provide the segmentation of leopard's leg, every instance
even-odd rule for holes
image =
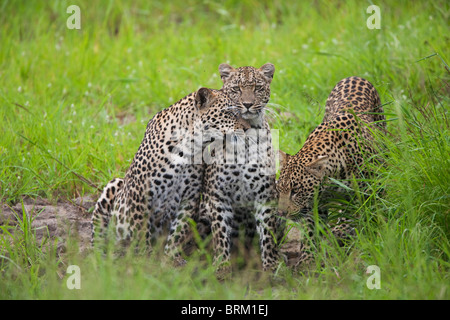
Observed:
[[[231,246],[232,256],[236,254],[236,257],[242,257],[236,261],[238,261],[240,267],[246,265],[250,262],[252,262],[251,258],[254,253],[253,242],[256,231],[256,225],[255,216],[253,212],[252,207],[244,206],[233,206],[233,216],[232,223],[231,242],[232,240]]]
[[[311,215],[307,215],[300,218],[299,226],[298,226],[302,235],[298,248],[299,252],[298,254],[297,261],[293,267],[297,268],[301,265],[306,265],[311,264],[314,260],[314,251],[315,247],[314,242],[316,223],[315,219]]]
[[[220,277],[224,277],[231,271],[230,264],[231,242],[232,241],[231,237],[233,226],[233,221],[234,211],[230,202],[217,199],[214,195],[205,194],[201,206],[201,212],[205,212],[207,218],[211,223],[211,229],[214,252],[213,264],[216,266],[218,275]]]
[[[186,200],[182,202],[180,207],[175,214],[175,218],[171,222],[169,233],[165,247],[165,254],[174,259],[174,261],[177,266],[183,265],[187,262],[182,258],[183,246],[192,240],[191,220],[196,220],[195,216],[199,209],[199,198],[195,197],[196,198],[189,200],[191,201]]]
[[[280,250],[284,257],[287,266],[297,269],[301,266],[309,265],[314,261],[315,245],[314,241],[315,235],[315,227],[316,222],[313,216],[309,215],[303,215],[298,218],[287,223],[287,227],[284,236],[284,240]]]
[[[243,217],[242,222],[244,224],[245,230],[245,248],[248,254],[251,249],[252,249],[253,241],[256,231],[256,222],[254,214],[248,208],[244,208],[241,213]]]
[[[262,264],[263,270],[274,270],[277,266],[279,259],[279,255],[277,246],[275,240],[277,233],[277,226],[279,225],[278,218],[275,213],[276,213],[276,208],[271,205],[266,205],[256,204],[256,228],[259,234],[259,241],[261,253]]]
[[[114,206],[113,215],[116,238],[117,242],[121,243],[124,248],[128,248],[132,243],[136,252],[140,252],[144,251],[148,253],[152,250],[151,244],[149,240],[151,236],[149,225],[149,218],[153,210],[149,203],[147,198],[142,196],[136,196],[136,191],[129,189],[125,184],[117,196],[117,200]]]
[[[302,230],[303,235],[300,241],[296,241],[295,246],[296,247],[295,252],[286,252],[289,260],[289,256],[292,261],[287,261],[287,264],[292,266],[296,269],[307,266],[314,262],[314,259],[316,247],[314,236],[316,225],[313,217],[308,215],[302,218],[299,229]],[[335,225],[330,230],[331,234],[335,237],[339,245],[343,246],[346,240],[355,235],[355,231],[351,224],[351,219],[341,217]],[[293,251],[288,249],[284,251]]]
[[[106,238],[105,230],[108,227],[116,199],[116,196],[120,189],[122,188],[124,180],[119,178],[115,178],[108,183],[103,190],[102,193],[96,203],[91,220],[92,229],[91,242],[92,247],[96,238]]]
[[[348,218],[344,217],[339,217],[336,224],[331,228],[331,232],[333,235],[337,240],[339,245],[342,246],[344,245],[345,241],[352,237],[356,235],[355,229],[352,225],[352,220]]]
[[[311,264],[314,260],[314,253],[316,246],[315,242],[316,222],[314,218],[310,215],[307,215],[300,218],[295,227],[298,230],[292,230],[287,236],[288,241],[291,240],[283,249],[283,253],[287,255],[287,264],[293,266],[296,268]],[[351,220],[347,218],[341,217],[335,225],[335,226],[330,229],[331,233],[337,240],[339,245],[342,246],[345,240],[355,234],[355,231],[350,224]],[[295,233],[302,234],[296,238],[298,239],[291,239],[295,237]],[[319,222],[323,222],[323,217],[320,217]]]

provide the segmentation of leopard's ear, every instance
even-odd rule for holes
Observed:
[[[275,66],[271,63],[267,63],[265,64],[259,68],[259,69],[268,80],[270,81],[274,78],[273,77],[275,70]]]
[[[323,156],[319,156],[314,160],[306,166],[306,170],[310,173],[316,176],[317,178],[322,179],[325,175],[326,164],[328,163],[328,158],[329,158],[328,154]]]
[[[224,81],[227,79],[228,79],[232,72],[236,71],[235,70],[231,65],[224,63],[223,63],[219,65],[219,71],[222,81]]]
[[[214,96],[214,94],[210,89],[203,87],[196,92],[195,99],[195,103],[197,110],[203,110],[209,107],[210,103]]]
[[[278,155],[280,163],[280,171],[287,164],[291,155],[288,154],[280,150],[278,150]]]

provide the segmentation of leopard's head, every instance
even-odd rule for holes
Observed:
[[[237,112],[233,111],[231,101],[222,90],[218,90],[206,88],[201,88],[188,97],[187,101],[182,100],[182,104],[190,106],[189,110],[193,112],[191,128],[183,130],[173,130],[171,125],[167,125],[168,143],[174,146],[168,151],[171,155],[171,161],[177,164],[191,164],[193,160],[195,164],[201,164],[204,153],[215,140],[217,147],[221,146],[227,137],[234,137],[238,138],[243,136],[245,131],[250,128],[250,124]],[[179,119],[184,123],[189,123],[190,117],[185,114]]]
[[[270,98],[270,86],[275,70],[274,64],[267,63],[258,69],[250,66],[234,68],[228,64],[220,64],[219,69],[220,75],[223,82],[222,90],[228,95],[234,105],[240,112],[243,118],[257,124],[257,119],[261,119],[264,114],[264,109]]]
[[[316,189],[320,190],[325,175],[326,167],[328,163],[328,156],[304,157],[301,155],[292,156],[279,151],[281,168],[280,176],[276,184],[276,188],[279,195],[278,208],[279,215],[284,216],[295,216],[299,214],[306,214],[312,210],[314,202],[314,196]]]
[[[228,134],[241,134],[246,130],[250,128],[248,121],[243,118],[239,113],[234,111],[232,107],[233,105],[231,99],[225,94],[223,90],[218,90],[206,88],[200,88],[195,94],[195,101],[196,111],[198,115],[197,120],[194,125],[194,131],[202,135],[203,147],[211,141],[218,138],[223,139]]]

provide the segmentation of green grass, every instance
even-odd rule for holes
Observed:
[[[448,40],[450,7],[449,1],[419,2],[401,1],[381,3],[381,30],[369,30],[366,26],[368,2],[352,1],[343,2],[229,1],[221,4],[207,1],[93,1],[3,1],[0,5],[0,122],[0,199],[5,203],[16,203],[26,196],[65,200],[88,194],[96,194],[112,177],[123,176],[142,139],[147,121],[158,111],[202,86],[221,88],[217,67],[224,61],[236,66],[275,63],[276,71],[272,86],[272,127],[279,130],[281,150],[292,154],[297,152],[310,132],[322,120],[325,101],[333,86],[343,78],[357,74],[370,80],[379,92],[389,120],[389,136],[379,138],[384,146],[385,168],[377,168],[377,179],[368,183],[375,189],[365,198],[357,198],[349,205],[360,217],[357,227],[358,233],[350,248],[340,249],[332,242],[322,241],[317,251],[317,264],[301,274],[292,274],[282,267],[273,280],[250,268],[239,271],[225,283],[217,281],[207,259],[193,257],[184,269],[173,269],[156,257],[104,257],[97,252],[78,254],[76,242],[70,244],[65,254],[58,254],[52,239],[36,246],[29,218],[20,211],[18,218],[23,221],[14,233],[8,226],[0,226],[0,299],[119,298],[174,299],[449,299],[449,211],[450,151],[448,114],[450,83]],[[67,290],[65,269],[72,264],[81,266],[82,290]],[[66,29],[66,7],[75,3],[81,7],[81,30]],[[375,264],[381,269],[381,290],[368,290],[366,268]]]

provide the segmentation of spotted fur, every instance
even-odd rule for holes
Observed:
[[[168,255],[177,256],[179,247],[186,241],[189,233],[189,218],[197,221],[204,174],[204,166],[202,162],[202,151],[215,138],[231,132],[237,132],[249,127],[248,123],[233,112],[231,102],[223,91],[202,88],[187,96],[168,108],[156,114],[148,123],[143,140],[124,178],[112,180],[105,188],[95,207],[92,220],[93,226],[93,239],[98,235],[102,235],[109,222],[113,220],[117,239],[124,239],[128,241],[133,239],[144,240],[150,251],[151,241],[161,234],[166,225],[169,230],[165,251]]]
[[[378,92],[372,84],[367,80],[359,77],[354,76],[352,77],[346,78],[338,82],[330,94],[326,102],[325,113],[323,120],[323,122],[328,122],[336,115],[345,111],[352,110],[358,117],[368,125],[377,127],[383,130],[386,130],[386,123],[383,109]]]
[[[298,153],[293,156],[282,153],[281,170],[277,186],[279,194],[278,210],[280,215],[301,219],[310,231],[315,222],[310,213],[313,208],[315,191],[318,191],[319,213],[323,219],[327,216],[327,198],[340,188],[327,184],[328,178],[338,179],[345,185],[351,187],[353,178],[361,178],[370,176],[370,171],[367,167],[367,159],[374,161],[372,156],[376,153],[373,143],[373,128],[385,131],[385,118],[378,93],[370,82],[358,77],[351,77],[342,80],[335,86],[327,100],[325,116],[322,123],[313,130]],[[341,238],[353,230],[342,217],[340,224],[332,231]],[[303,257],[299,260],[307,260],[312,256],[307,253],[306,244],[302,243],[299,249]],[[359,182],[360,187],[363,188],[363,182]]]
[[[228,141],[223,151],[233,155],[231,163],[224,163],[223,157],[218,157],[206,167],[204,181],[205,189],[201,206],[201,216],[206,218],[211,226],[213,236],[214,256],[215,264],[226,270],[232,245],[232,239],[236,237],[239,229],[245,229],[247,249],[256,231],[259,235],[262,264],[264,270],[272,269],[276,266],[278,259],[278,253],[274,239],[274,235],[280,222],[276,217],[275,163],[271,137],[270,128],[264,116],[264,110],[270,97],[270,86],[275,68],[272,64],[266,64],[258,69],[251,67],[241,67],[236,69],[226,64],[220,64],[219,69],[224,84],[222,89],[230,98],[244,119],[250,123],[251,127],[240,139],[233,141]],[[243,156],[238,160],[239,151]]]

